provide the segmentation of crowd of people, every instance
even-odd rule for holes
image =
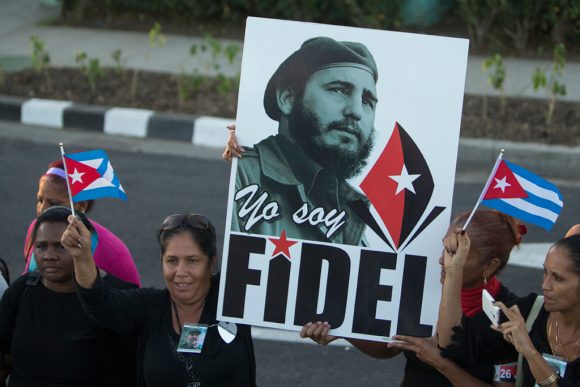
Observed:
[[[5,288],[0,304],[0,386],[68,386],[89,387],[122,386],[255,386],[257,369],[250,327],[242,324],[223,325],[217,318],[219,275],[218,249],[215,228],[207,217],[193,213],[178,213],[165,217],[157,233],[165,289],[143,288],[133,257],[125,244],[112,232],[85,215],[94,207],[91,201],[76,202],[72,215],[63,162],[53,162],[39,180],[36,211],[37,215],[28,228],[24,250],[23,274],[12,282],[0,263],[0,292]],[[571,227],[570,232],[550,248],[544,262],[543,297],[533,294],[522,297],[514,294],[497,277],[526,233],[526,227],[510,216],[495,211],[478,209],[468,225],[469,212],[456,215],[442,239],[441,272],[442,295],[436,329],[432,337],[393,336],[391,343],[345,338],[368,356],[387,359],[402,354],[407,358],[402,386],[580,386],[580,226]],[[372,146],[378,72],[372,54],[361,44],[316,37],[308,40],[282,64],[268,83],[264,100],[266,113],[279,124],[278,133],[247,150],[239,146],[232,125],[223,158],[241,157],[236,184],[269,184],[280,203],[296,197],[317,207],[331,206],[346,207],[362,198],[346,181],[361,171]],[[355,229],[330,235],[317,224],[290,229],[289,237],[365,246],[366,213],[348,210]],[[331,335],[329,322],[313,321],[304,325],[299,335],[325,345],[340,338]],[[503,313],[502,321],[492,326],[482,307],[482,292],[489,293]],[[255,231],[276,233],[288,227],[283,218],[255,225]],[[287,70],[290,65],[302,68],[301,78],[290,77]],[[232,230],[251,230],[251,225],[233,222]],[[280,171],[273,168],[272,160],[285,165]]]
[[[70,385],[81,386],[164,386],[173,385],[256,386],[256,365],[250,327],[239,324],[232,343],[220,336],[216,315],[219,283],[216,232],[209,219],[199,214],[173,214],[163,221],[157,235],[160,248],[160,264],[166,285],[165,289],[142,289],[134,261],[123,242],[106,228],[85,217],[91,203],[77,203],[75,217],[68,206],[68,195],[59,163],[51,163],[47,172],[40,177],[37,198],[37,217],[31,224],[26,237],[24,273],[10,284],[0,301],[0,326],[1,378],[12,386]],[[391,343],[345,338],[354,346],[369,356],[387,359],[402,353],[407,358],[402,386],[534,386],[580,386],[580,226],[573,226],[564,238],[551,247],[544,262],[543,299],[535,294],[519,297],[496,277],[505,266],[513,249],[521,243],[527,229],[510,216],[491,210],[477,210],[465,229],[468,212],[459,214],[451,223],[444,237],[440,261],[442,294],[436,333],[433,337],[394,336]],[[339,338],[328,334],[332,327],[326,322],[310,322],[303,327],[300,336],[325,345]],[[498,326],[492,326],[482,309],[481,294],[484,289],[490,293],[505,316]],[[228,148],[245,152],[238,144],[232,126]],[[31,332],[44,332],[42,346]],[[115,257],[124,261],[114,266]],[[507,376],[501,371],[510,370],[513,375]],[[519,369],[517,385],[514,371]],[[2,276],[8,284],[11,278]]]

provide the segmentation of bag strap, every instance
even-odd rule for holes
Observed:
[[[535,300],[528,316],[526,320],[526,328],[528,333],[530,332],[535,321],[543,305],[545,297],[538,295]],[[518,360],[516,378],[516,387],[523,387],[523,356],[520,352],[518,355]]]

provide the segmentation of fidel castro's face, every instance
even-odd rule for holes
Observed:
[[[360,172],[372,147],[376,104],[377,102],[375,82],[371,74],[363,69],[352,67],[333,67],[317,71],[307,80],[302,97],[297,100],[289,118],[290,133],[306,152],[324,167],[346,178],[352,177]]]

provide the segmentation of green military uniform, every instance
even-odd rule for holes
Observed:
[[[235,202],[232,217],[232,230],[279,237],[284,229],[288,238],[356,245],[366,245],[363,236],[366,225],[350,206],[353,202],[368,209],[368,201],[365,196],[357,192],[346,182],[326,171],[313,160],[298,146],[282,135],[275,135],[265,139],[246,151],[238,161],[235,191],[256,183],[259,188],[253,199],[254,202],[264,191],[268,194],[267,202],[274,201],[278,203],[279,215],[271,220],[262,219],[247,229],[246,228],[250,215],[239,217],[240,208],[249,197],[240,198]],[[293,219],[293,214],[302,207],[306,202],[310,211],[318,207],[322,208],[325,214],[336,208],[336,213],[345,212],[345,224],[328,238],[329,226],[322,222],[312,226],[308,221],[298,225]]]

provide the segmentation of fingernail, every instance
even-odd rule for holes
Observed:
[[[310,326],[312,325],[312,322],[309,322],[305,325]]]

